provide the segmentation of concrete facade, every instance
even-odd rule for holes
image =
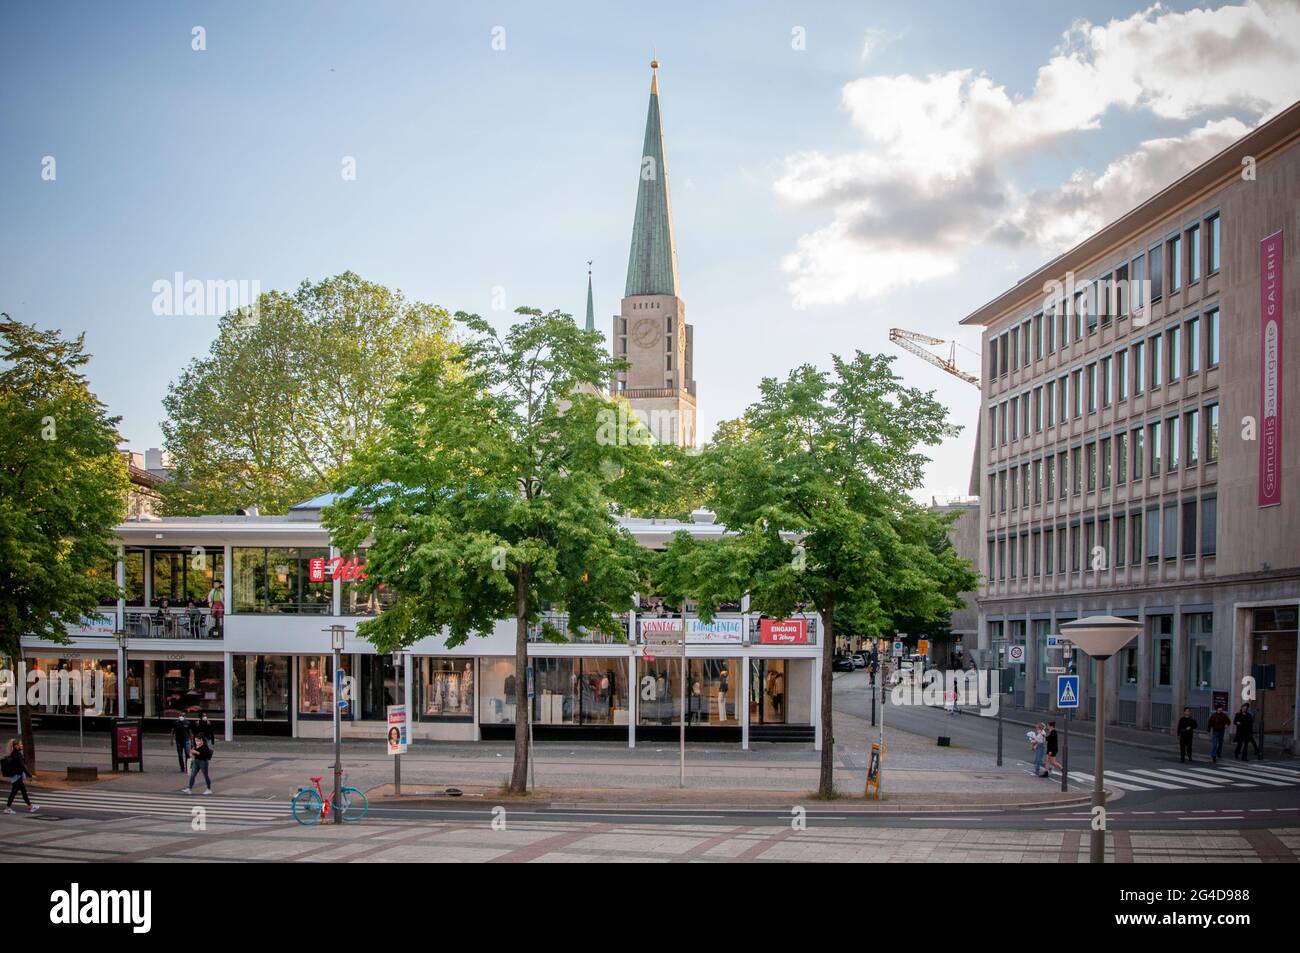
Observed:
[[[1171,728],[1186,704],[1204,726],[1215,691],[1227,693],[1232,710],[1242,702],[1242,679],[1264,660],[1276,667],[1276,688],[1259,695],[1270,740],[1296,746],[1296,617],[1300,599],[1300,415],[1286,412],[1285,393],[1300,387],[1300,341],[1294,319],[1300,302],[1300,114],[1298,103],[963,320],[984,327],[984,368],[980,425],[981,538],[980,646],[1021,641],[1028,655],[1017,688],[1017,700],[1040,709],[1051,699],[1046,640],[1066,620],[1097,613],[1134,617],[1144,633],[1108,663],[1107,720],[1144,727]],[[1268,433],[1264,380],[1281,383],[1280,452],[1273,457],[1281,502],[1261,498],[1262,440]],[[1278,288],[1280,311],[1265,347],[1261,286]],[[1084,711],[1096,710],[1095,691],[1085,683]]]

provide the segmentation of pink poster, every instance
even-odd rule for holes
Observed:
[[[1283,403],[1283,292],[1283,232],[1279,231],[1261,241],[1260,247],[1261,307],[1261,366],[1258,506],[1265,507],[1281,504],[1282,427]]]

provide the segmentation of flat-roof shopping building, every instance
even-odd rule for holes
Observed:
[[[1241,703],[1244,679],[1262,664],[1273,666],[1277,687],[1259,692],[1268,732],[1296,744],[1297,608],[1300,603],[1300,417],[1283,398],[1300,399],[1300,332],[1294,321],[1300,298],[1300,104],[1296,104],[968,316],[962,324],[983,326],[984,363],[976,481],[981,497],[980,648],[1019,642],[1026,652],[1016,688],[1020,703],[1048,709],[1054,681],[1046,639],[1070,619],[1100,612],[1138,620],[1143,633],[1109,662],[1104,717],[1115,723],[1169,730],[1188,705],[1204,727],[1216,692],[1226,695],[1230,710]],[[1084,710],[1097,711],[1091,663],[1082,658]]]

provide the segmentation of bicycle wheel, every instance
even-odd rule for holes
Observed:
[[[341,812],[343,822],[352,822],[361,820],[368,811],[368,799],[362,791],[353,787],[343,787],[340,792]]]
[[[324,804],[322,799],[315,790],[306,788],[299,791],[293,798],[291,804],[291,811],[295,820],[305,826],[313,826],[319,823]]]

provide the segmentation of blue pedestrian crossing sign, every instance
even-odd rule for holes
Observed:
[[[1057,692],[1056,707],[1061,709],[1079,708],[1079,675],[1057,675]]]

